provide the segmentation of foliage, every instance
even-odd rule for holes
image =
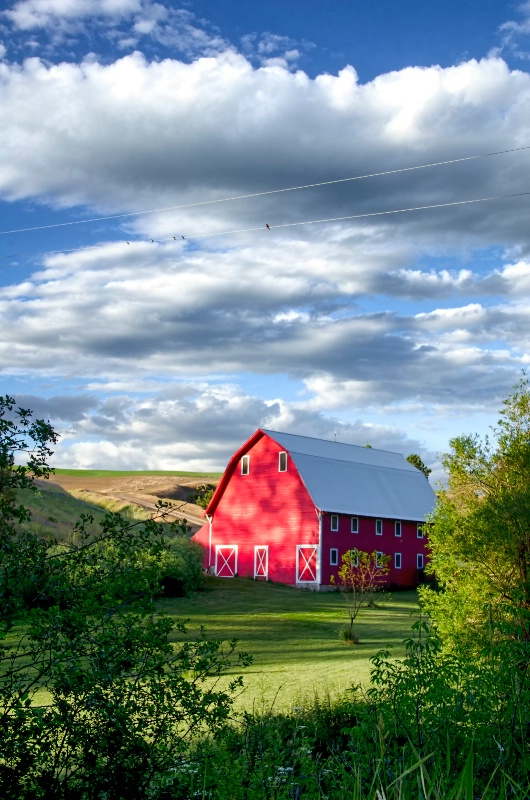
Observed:
[[[427,479],[432,471],[431,469],[426,466],[421,458],[418,454],[413,453],[407,456],[406,460],[423,473]]]
[[[444,591],[436,593],[427,589],[421,590],[425,607],[433,617],[446,643],[467,643],[475,648],[486,645],[490,641],[494,631],[498,640],[506,636],[530,640],[530,391],[527,379],[523,377],[505,401],[497,427],[493,429],[493,437],[482,440],[477,435],[467,435],[450,440],[451,450],[442,459],[449,476],[448,490],[441,494],[429,532],[431,555],[429,571],[434,572]]]
[[[207,508],[212,498],[216,488],[213,484],[207,484],[202,484],[196,488],[190,498],[191,502],[205,509]]]
[[[370,553],[353,548],[342,555],[342,564],[338,571],[338,584],[345,602],[349,620],[349,624],[341,633],[341,638],[348,643],[356,644],[360,641],[353,629],[355,621],[362,607],[374,605],[374,595],[381,587],[389,570],[390,557],[376,551]],[[330,583],[335,584],[335,578],[332,574]]]
[[[203,729],[213,730],[227,719],[235,690],[242,684],[238,676],[221,685],[218,680],[226,670],[250,663],[246,654],[236,654],[236,642],[210,641],[201,633],[195,641],[186,640],[186,626],[156,613],[154,601],[158,594],[163,560],[169,556],[178,561],[179,548],[170,549],[157,520],[133,523],[116,514],[106,514],[95,535],[91,530],[92,517],[83,516],[69,541],[53,544],[19,525],[28,519],[28,509],[17,505],[16,489],[33,487],[32,476],[47,476],[49,447],[58,438],[47,422],[31,421],[31,412],[17,408],[11,397],[0,398],[0,562],[1,566],[0,617],[4,642],[0,652],[0,790],[4,798],[128,798],[154,797],[177,768],[190,736]],[[17,466],[16,454],[27,454],[28,466]],[[169,635],[181,640],[170,644]],[[163,519],[163,503],[158,512]]]

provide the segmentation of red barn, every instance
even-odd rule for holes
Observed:
[[[219,577],[245,576],[316,589],[330,585],[331,574],[336,576],[343,552],[354,548],[370,552],[377,551],[392,557],[387,583],[414,588],[422,577],[427,555],[423,524],[435,505],[435,495],[426,477],[400,454],[364,447],[259,429],[232,457],[205,514],[208,521],[193,538],[205,547],[205,568]]]

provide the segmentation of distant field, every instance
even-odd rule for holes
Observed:
[[[215,479],[219,479],[223,473],[192,472],[184,471],[130,470],[92,470],[70,469],[54,468],[54,474],[82,478],[102,478],[125,477],[152,476],[161,476],[194,477],[206,480],[209,478]]]
[[[356,626],[361,643],[352,647],[339,641],[339,630],[346,622],[343,598],[337,593],[321,593],[298,590],[279,584],[263,583],[241,578],[227,579],[207,578],[207,590],[191,598],[166,599],[158,601],[160,608],[175,618],[189,620],[189,632],[191,636],[203,625],[211,639],[239,639],[238,648],[253,655],[254,661],[251,667],[235,672],[244,676],[246,688],[237,703],[239,708],[291,708],[311,700],[315,693],[337,695],[354,684],[368,685],[370,677],[370,657],[382,648],[391,646],[393,657],[403,657],[402,640],[410,635],[410,627],[418,613],[416,592],[396,593],[382,608],[361,610]]]

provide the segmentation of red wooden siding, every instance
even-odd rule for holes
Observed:
[[[238,544],[237,571],[239,576],[255,577],[255,546],[268,546],[268,579],[295,585],[297,576],[297,548],[301,545],[313,545],[318,543],[319,538],[317,513],[291,458],[287,457],[287,471],[279,472],[279,453],[284,450],[267,435],[263,434],[250,440],[248,449],[239,451],[238,457],[229,466],[231,473],[225,477],[213,507],[212,538],[212,562],[208,565],[208,545],[209,531],[207,523],[193,538],[205,547],[205,566],[215,566],[217,548]],[[248,475],[241,475],[240,460],[243,454],[250,456]]]
[[[322,521],[322,585],[329,585],[332,574],[336,577],[341,563],[341,557],[347,550],[356,548],[367,552],[380,551],[391,557],[390,570],[385,583],[414,588],[418,584],[417,555],[422,553],[425,565],[427,562],[426,539],[417,537],[417,523],[399,520],[401,524],[401,537],[395,535],[395,520],[382,519],[382,535],[376,535],[376,518],[358,517],[358,533],[351,533],[351,516],[338,515],[338,531],[331,531],[331,514],[325,514]],[[333,547],[338,549],[338,566],[330,565],[330,551]],[[395,567],[395,553],[401,553],[401,569]]]

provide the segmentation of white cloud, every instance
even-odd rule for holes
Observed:
[[[24,30],[47,27],[55,21],[63,19],[80,19],[88,17],[116,17],[127,16],[140,11],[142,7],[140,0],[19,0],[12,8],[3,13],[13,24],[17,29]]]
[[[423,403],[428,413],[456,414],[509,385],[530,352],[528,205],[524,199],[296,228],[277,228],[283,224],[487,196],[526,191],[527,152],[471,162],[235,202],[221,202],[119,220],[110,241],[80,252],[45,257],[39,270],[0,290],[3,375],[39,375],[53,382],[66,376],[113,397],[68,426],[70,440],[63,450],[68,463],[95,463],[98,442],[106,442],[105,457],[119,463],[115,449],[123,441],[125,461],[163,465],[200,457],[189,443],[202,425],[207,464],[219,463],[220,453],[211,448],[225,425],[224,458],[260,424],[323,436],[339,422],[329,414],[355,414],[351,431],[370,441],[357,419],[370,409],[372,437],[378,429],[377,407],[404,416]],[[94,209],[90,216],[196,203],[514,147],[527,140],[530,99],[530,76],[510,70],[501,59],[474,60],[452,68],[406,69],[361,85],[352,67],[313,79],[277,64],[254,68],[247,59],[230,50],[188,63],[170,59],[148,62],[139,52],[107,65],[94,61],[49,66],[37,59],[0,66],[0,102],[5,119],[0,167],[0,192],[6,200],[27,199],[60,208],[80,203]],[[226,385],[242,374],[263,378],[263,396],[276,398],[275,375],[285,376],[303,393],[294,401],[265,400]],[[190,397],[168,398],[157,387],[164,381],[205,381],[209,384],[190,391]],[[134,35],[159,35],[166,20],[144,6]],[[13,236],[14,252],[38,249],[41,233]],[[257,232],[205,238],[200,235],[248,228]],[[273,47],[286,43],[263,42],[263,58],[276,58]],[[180,456],[167,443],[183,441]],[[60,248],[63,231],[57,228],[54,240]],[[173,237],[170,242],[134,241]]]

